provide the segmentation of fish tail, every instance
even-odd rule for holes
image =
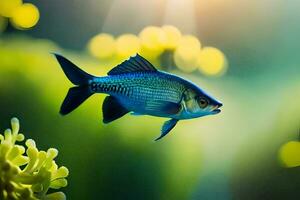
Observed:
[[[61,67],[65,74],[71,82],[75,85],[77,86],[70,88],[62,104],[60,110],[61,115],[65,115],[71,112],[83,103],[86,99],[90,97],[93,93],[89,88],[88,85],[90,80],[94,78],[95,77],[83,71],[70,61],[64,57],[60,55],[56,54],[54,54]]]
[[[81,85],[88,84],[89,80],[93,79],[95,77],[85,72],[78,67],[70,61],[64,57],[58,54],[54,54],[61,67],[65,74],[71,82],[75,85]]]

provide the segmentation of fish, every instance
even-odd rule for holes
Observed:
[[[138,54],[129,58],[110,70],[107,75],[102,77],[94,76],[82,70],[66,58],[59,54],[54,53],[57,60],[66,76],[74,86],[70,88],[61,106],[60,111],[60,115],[66,115],[73,111],[92,95],[98,93],[103,93],[107,95],[104,100],[102,105],[103,119],[103,123],[107,124],[120,118],[129,113],[133,115],[148,115],[165,118],[169,119],[162,126],[160,135],[154,140],[156,141],[161,139],[169,133],[176,125],[178,121],[201,117],[208,115],[214,115],[221,112],[220,108],[223,104],[208,94],[194,83],[179,76],[156,69],[149,61]]]

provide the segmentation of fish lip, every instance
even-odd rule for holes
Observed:
[[[220,103],[214,107],[211,112],[213,114],[217,114],[221,112],[221,109],[218,108],[222,107],[222,105],[224,104]]]
[[[224,105],[220,102],[217,102],[215,106],[215,108],[219,108],[223,106]]]
[[[217,114],[221,112],[221,110],[217,108],[213,110],[212,113],[213,114]]]

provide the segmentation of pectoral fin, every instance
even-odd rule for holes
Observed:
[[[162,112],[171,115],[177,114],[180,110],[181,109],[181,105],[176,103],[164,101],[148,101],[145,106],[145,109],[148,111],[153,111]]]
[[[108,123],[113,121],[123,116],[129,112],[128,110],[121,105],[115,97],[111,96],[107,96],[104,101],[103,104],[102,108],[103,114],[103,121],[104,123]]]
[[[155,141],[159,140],[169,133],[175,126],[177,124],[178,120],[176,119],[173,119],[166,121],[163,126],[161,130],[161,135],[156,139],[155,140]]]

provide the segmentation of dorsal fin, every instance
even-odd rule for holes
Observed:
[[[155,72],[157,71],[155,67],[148,61],[144,58],[138,54],[136,56],[128,58],[130,59],[128,60],[127,60],[118,65],[108,72],[108,75],[112,75],[128,73],[133,72],[139,72],[150,71]]]

